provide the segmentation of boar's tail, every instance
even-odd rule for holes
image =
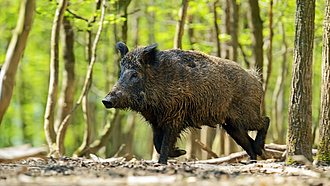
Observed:
[[[261,69],[256,67],[251,69],[246,69],[247,72],[253,76],[261,83],[262,82],[261,79],[261,73],[263,73],[259,71],[261,71]]]

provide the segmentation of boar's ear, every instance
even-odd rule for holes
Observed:
[[[157,56],[157,43],[153,43],[155,44],[152,44],[144,48],[142,52],[141,61],[142,63],[150,65],[154,65],[157,61],[156,54]]]
[[[128,52],[129,51],[125,43],[121,42],[119,42],[116,44],[116,48],[120,51],[121,55],[121,58],[123,58]]]

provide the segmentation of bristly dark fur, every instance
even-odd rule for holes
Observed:
[[[146,47],[138,47],[129,52],[122,53],[121,68],[121,77],[108,95],[103,101],[107,108],[115,107],[118,108],[130,108],[141,113],[152,126],[154,134],[154,142],[156,149],[160,154],[159,163],[166,163],[168,157],[174,157],[182,155],[186,152],[175,147],[175,143],[181,132],[190,128],[200,128],[203,124],[214,128],[218,124],[222,125],[233,139],[246,150],[252,160],[256,160],[256,155],[261,155],[264,147],[264,143],[269,124],[269,117],[260,117],[260,106],[263,94],[263,88],[256,71],[244,70],[238,63],[231,61],[207,55],[201,52],[176,49],[161,51],[156,50],[157,45],[153,44]],[[251,130],[257,130],[258,134],[255,140],[249,137],[247,131]],[[121,51],[126,51],[124,46],[121,45]]]

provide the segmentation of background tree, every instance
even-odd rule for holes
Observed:
[[[330,152],[329,154],[330,148],[330,109],[330,1],[326,0],[324,17],[323,26],[323,36],[322,67],[322,71],[321,94],[320,117],[319,123],[320,129],[317,155],[314,163],[325,164],[330,164]]]
[[[55,132],[57,133],[59,129],[61,123],[65,118],[71,111],[73,107],[73,102],[75,87],[75,75],[74,68],[75,64],[74,47],[74,35],[72,26],[68,17],[64,16],[61,28],[61,43],[63,56],[64,66],[63,73],[62,86],[59,100],[58,101],[58,107],[56,119],[55,124]],[[63,142],[61,148],[64,149],[64,144]],[[67,129],[66,127],[65,133]]]
[[[60,30],[65,11],[69,0],[61,0],[58,5],[56,11],[53,24],[51,38],[51,48],[50,71],[50,75],[49,88],[46,108],[45,113],[44,128],[47,141],[49,147],[53,152],[53,145],[56,140],[56,134],[54,126],[55,109],[57,101],[58,89],[58,84],[59,62],[59,44]]]
[[[15,77],[17,71],[18,65],[26,45],[28,36],[32,26],[33,16],[34,12],[33,12],[35,5],[35,0],[23,0],[20,5],[20,9],[19,16],[16,27],[13,33],[13,36],[9,45],[6,56],[4,64],[1,68],[0,75],[0,124],[7,109],[11,99],[14,87]]]
[[[310,160],[312,159],[312,97],[313,57],[314,29],[315,7],[315,1],[311,0],[305,1],[297,0],[295,19],[296,24],[295,33],[294,51],[292,67],[292,76],[289,109],[289,122],[287,134],[287,145],[288,157],[295,155],[303,155]]]
[[[177,24],[176,29],[174,40],[174,47],[172,48],[182,48],[182,37],[184,32],[184,28],[187,15],[187,11],[189,2],[189,0],[182,0],[181,9],[180,7],[179,15],[179,19]]]

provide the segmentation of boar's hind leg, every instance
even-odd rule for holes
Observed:
[[[163,132],[158,130],[153,130],[153,140],[156,151],[160,154],[161,153],[161,149],[163,138]]]
[[[256,153],[261,156],[264,148],[265,140],[265,139],[269,125],[270,120],[269,119],[268,117],[262,117],[261,124],[261,129],[258,129],[257,135],[254,142],[253,146]]]
[[[247,131],[244,131],[234,126],[236,124],[230,121],[226,121],[226,124],[221,125],[223,126],[223,127],[226,131],[236,142],[239,145],[245,150],[250,157],[250,160],[256,160],[256,153],[254,152],[252,144],[254,143],[254,140],[248,135]]]

